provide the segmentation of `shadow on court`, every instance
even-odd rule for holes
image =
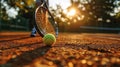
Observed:
[[[41,57],[47,53],[47,51],[52,47],[48,46],[42,46],[44,47],[37,48],[37,49],[25,52],[15,58],[8,60],[9,61],[5,64],[1,66],[5,67],[7,66],[10,67],[23,67],[25,65],[29,64],[35,59],[39,57]]]

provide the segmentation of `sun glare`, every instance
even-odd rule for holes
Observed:
[[[73,8],[69,10],[67,14],[69,15],[67,16],[74,16],[76,14],[76,10]]]

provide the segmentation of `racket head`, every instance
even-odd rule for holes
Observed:
[[[37,31],[40,35],[40,36],[44,37],[45,34],[50,33],[56,36],[57,38],[58,34],[58,28],[57,24],[54,20],[54,19],[48,10],[44,7],[39,6],[36,10],[35,13],[35,26]]]

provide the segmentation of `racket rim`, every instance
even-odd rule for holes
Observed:
[[[55,32],[55,35],[57,38],[58,34],[58,25],[56,21],[55,21],[53,16],[51,15],[50,11],[43,6],[38,6],[35,11],[35,18],[34,16],[35,22],[35,27],[40,36],[45,37],[43,36],[47,33],[43,32],[43,31],[41,27],[39,25],[39,30],[38,27],[37,22],[36,18],[37,20],[36,16],[37,18],[36,14],[37,16],[37,11],[42,8],[43,9],[45,9],[49,14],[52,18],[54,22],[54,24],[53,26],[52,23],[51,22],[48,23],[51,23],[51,24],[53,27],[53,28]]]
[[[35,15],[34,20],[35,18],[35,24],[34,24],[36,29],[40,36],[44,37],[44,33],[41,31],[40,30],[42,30],[41,26],[39,30],[38,28],[38,27],[36,19],[37,15],[36,17],[37,11],[41,8],[45,8],[41,6],[38,6],[35,11]]]

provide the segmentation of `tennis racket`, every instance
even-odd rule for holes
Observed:
[[[58,34],[58,26],[54,19],[54,18],[50,12],[46,4],[46,2],[43,2],[43,4],[37,7],[35,13],[35,26],[37,31],[40,35],[40,36],[44,37],[45,34],[49,33],[54,34],[57,38]]]

